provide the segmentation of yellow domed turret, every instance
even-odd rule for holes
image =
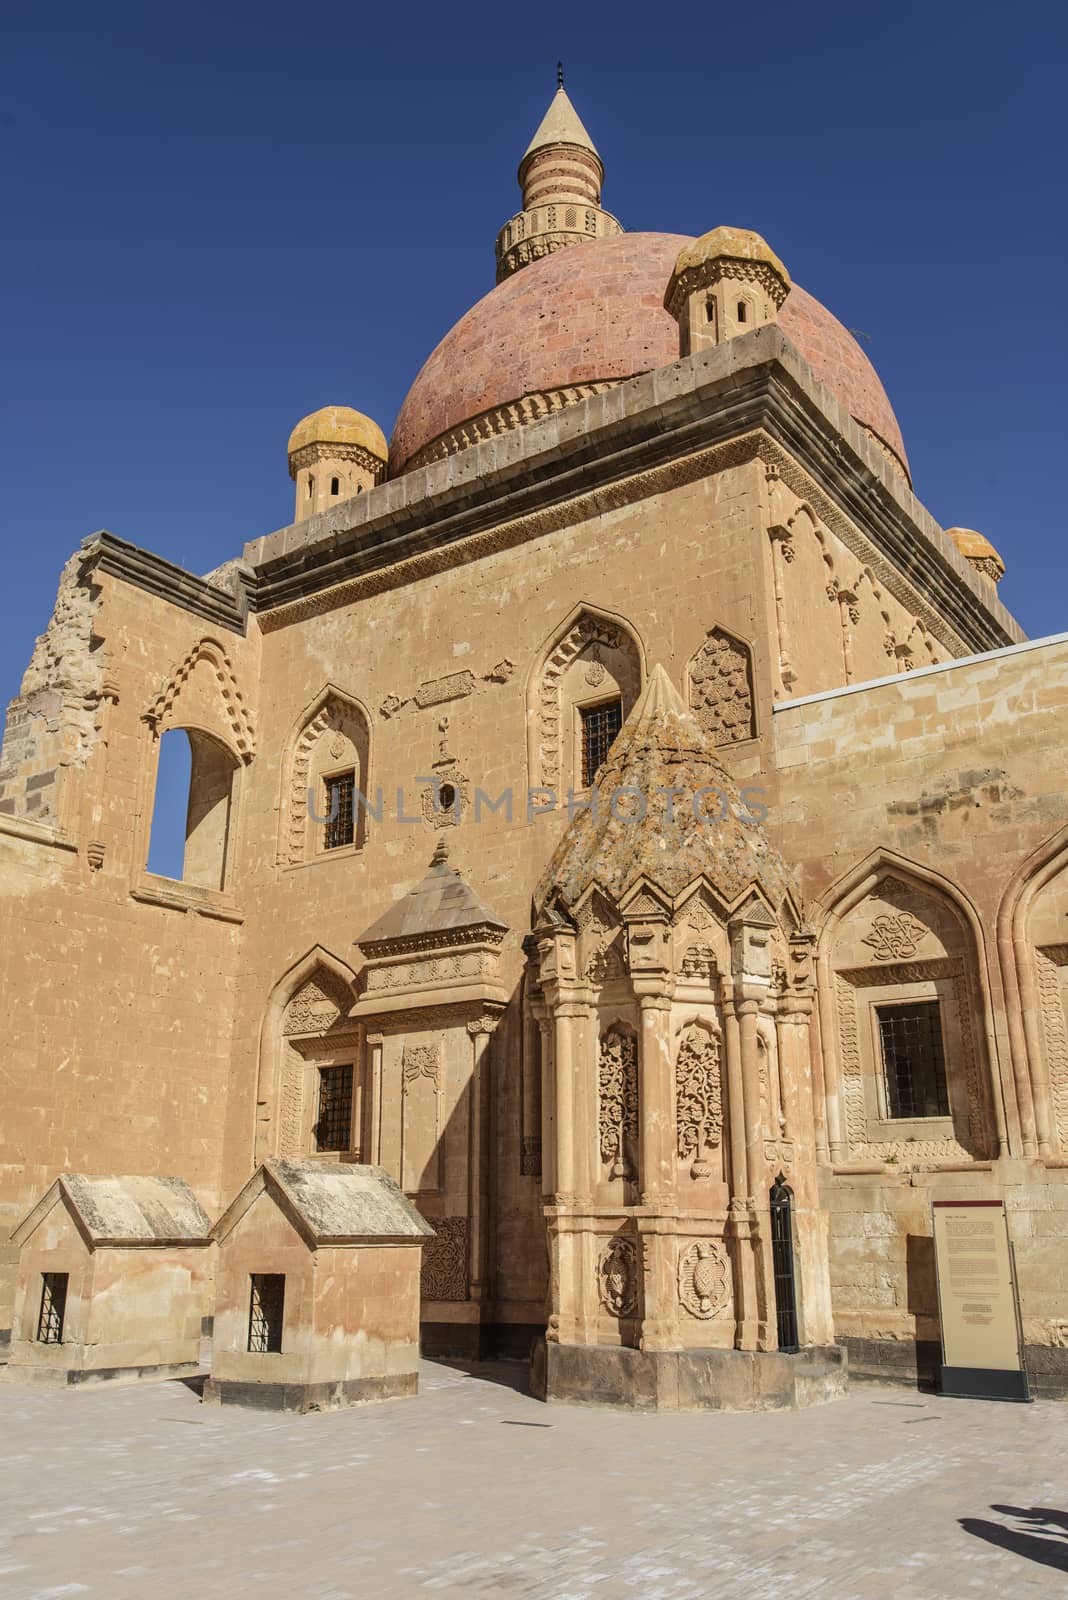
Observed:
[[[293,429],[288,442],[289,471],[297,486],[295,520],[301,520],[374,486],[384,478],[388,459],[388,444],[382,431],[372,419],[349,407],[329,405],[307,416]]]
[[[997,551],[987,538],[978,531],[955,527],[944,530],[960,553],[979,574],[996,587],[1005,572],[1005,564]]]
[[[790,290],[791,281],[785,266],[760,235],[748,230],[719,226],[682,248],[677,258],[663,302],[680,327],[680,355],[685,356],[775,320]]]

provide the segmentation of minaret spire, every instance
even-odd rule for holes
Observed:
[[[519,166],[518,179],[522,192],[523,209],[501,230],[497,240],[497,282],[531,262],[564,246],[622,233],[618,220],[600,207],[604,169],[601,159],[563,85],[563,62],[557,62],[557,90]]]

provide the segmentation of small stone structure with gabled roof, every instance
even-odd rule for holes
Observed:
[[[197,1370],[209,1271],[210,1220],[187,1184],[177,1177],[94,1176],[72,1173],[58,1176],[11,1235],[19,1250],[19,1271],[9,1376],[69,1384],[193,1375]]]
[[[434,1233],[390,1177],[379,1167],[269,1158],[246,1183],[212,1230],[218,1246],[212,1375],[204,1399],[271,1409],[310,1412],[416,1393],[419,1340],[419,1290],[421,1247]]]

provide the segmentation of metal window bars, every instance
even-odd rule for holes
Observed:
[[[355,775],[354,770],[326,778],[326,816],[324,840],[324,849],[329,850],[352,844],[354,840],[354,813]]]
[[[248,1350],[254,1353],[280,1353],[282,1348],[285,1276],[281,1274],[251,1274],[251,1284]]]
[[[891,1119],[904,1119],[949,1116],[949,1108],[940,1007],[937,1001],[876,1007],[882,1055],[888,1112]]]
[[[48,1344],[62,1344],[69,1274],[65,1273],[45,1272],[42,1276],[42,1292],[37,1331],[37,1342]]]
[[[607,756],[610,748],[622,725],[622,704],[619,699],[581,711],[582,731],[582,787],[590,787]]]
[[[317,1149],[321,1152],[334,1151],[347,1151],[350,1145],[353,1091],[353,1065],[348,1064],[320,1068],[318,1119],[315,1128]]]

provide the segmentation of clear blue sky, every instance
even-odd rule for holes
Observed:
[[[59,4],[12,8],[5,16],[2,119],[3,489],[4,544],[0,694],[10,698],[51,609],[60,565],[82,537],[101,526],[202,573],[292,515],[284,445],[293,422],[323,403],[352,403],[390,428],[407,387],[437,339],[493,282],[493,236],[516,205],[515,165],[550,98],[560,55],[570,91],[607,164],[605,203],[628,227],[699,232],[722,222],[759,229],[802,284],[865,333],[904,430],[918,493],[941,522],[977,527],[995,541],[1010,569],[1001,593],[1032,636],[1066,629],[1063,479],[1065,340],[1065,8],[1060,5],[891,4],[533,5],[459,9],[319,3]]]

